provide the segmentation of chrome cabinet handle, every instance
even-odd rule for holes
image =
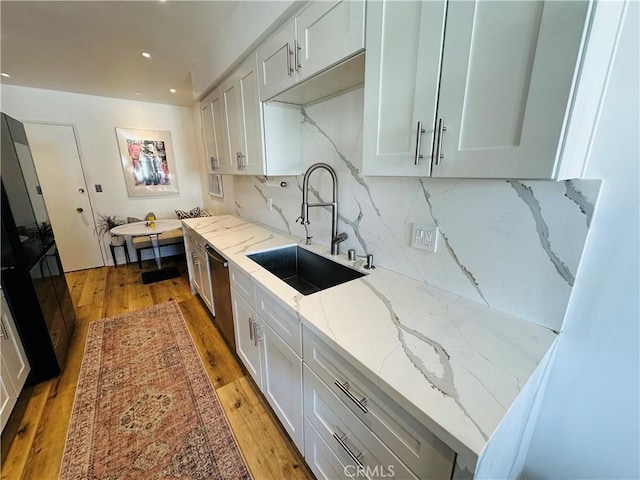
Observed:
[[[294,48],[295,52],[294,56],[295,70],[298,71],[302,66],[299,62],[299,52],[302,48],[302,46],[298,43],[297,39],[295,40],[294,41]]]
[[[4,338],[7,339],[9,338],[7,332],[5,328],[4,322],[0,319],[0,338]]]
[[[212,170],[218,170],[219,168],[219,163],[218,159],[214,156],[211,156],[210,159],[211,166]]]
[[[447,131],[447,127],[444,125],[442,117],[438,121],[437,131],[436,146],[433,158],[434,165],[439,165],[441,159],[444,159],[444,154],[441,153],[443,132]]]
[[[421,150],[422,134],[425,133],[425,129],[423,127],[423,123],[422,121],[418,121],[417,129],[416,152],[415,150],[414,164],[417,165],[419,164],[419,160],[423,157],[423,153],[422,155]]]
[[[354,454],[351,450],[346,444],[347,438],[347,434],[339,435],[334,431],[333,436],[339,444],[356,463],[360,468],[365,468],[362,462],[363,458],[363,453]]]
[[[291,76],[294,70],[293,69],[291,65],[291,56],[295,53],[291,50],[290,45],[288,41],[285,46],[286,46],[287,52],[287,76]]]
[[[259,329],[261,328],[259,324],[258,323],[254,321],[254,346],[256,346],[257,347],[259,342],[261,341],[263,337],[259,335]]]
[[[337,380],[333,382],[347,397],[361,409],[364,413],[368,413],[368,410],[366,406],[367,401],[366,397],[359,399],[353,395],[350,391],[350,385],[348,381],[347,381],[342,384]]]
[[[250,317],[248,317],[249,327],[249,334],[250,340],[253,340],[254,338],[254,322],[252,318]]]

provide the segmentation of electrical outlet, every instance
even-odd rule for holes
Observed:
[[[438,233],[439,229],[435,226],[429,226],[417,224],[413,224],[411,240],[411,246],[414,248],[430,252],[435,252],[436,250]]]

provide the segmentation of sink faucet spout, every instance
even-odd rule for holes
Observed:
[[[332,255],[338,255],[338,245],[347,238],[346,232],[338,235],[337,228],[338,214],[337,191],[337,176],[333,168],[328,164],[320,162],[312,165],[308,168],[304,175],[302,191],[303,191],[301,210],[301,215],[298,219],[302,225],[306,226],[310,223],[308,211],[310,207],[330,206],[332,210],[331,252]],[[308,200],[309,182],[310,175],[317,169],[324,169],[330,173],[332,180],[332,202],[324,202],[309,204]],[[309,240],[308,231],[307,232],[307,241]]]

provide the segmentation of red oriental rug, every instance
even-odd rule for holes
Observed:
[[[176,301],[96,321],[90,325],[60,472],[60,479],[148,479],[171,478],[212,479],[250,479],[250,475],[217,396],[208,378]]]

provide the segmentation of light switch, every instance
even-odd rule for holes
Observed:
[[[96,184],[95,187],[95,189],[97,193],[101,193],[103,191],[102,189],[102,185],[100,184]]]

